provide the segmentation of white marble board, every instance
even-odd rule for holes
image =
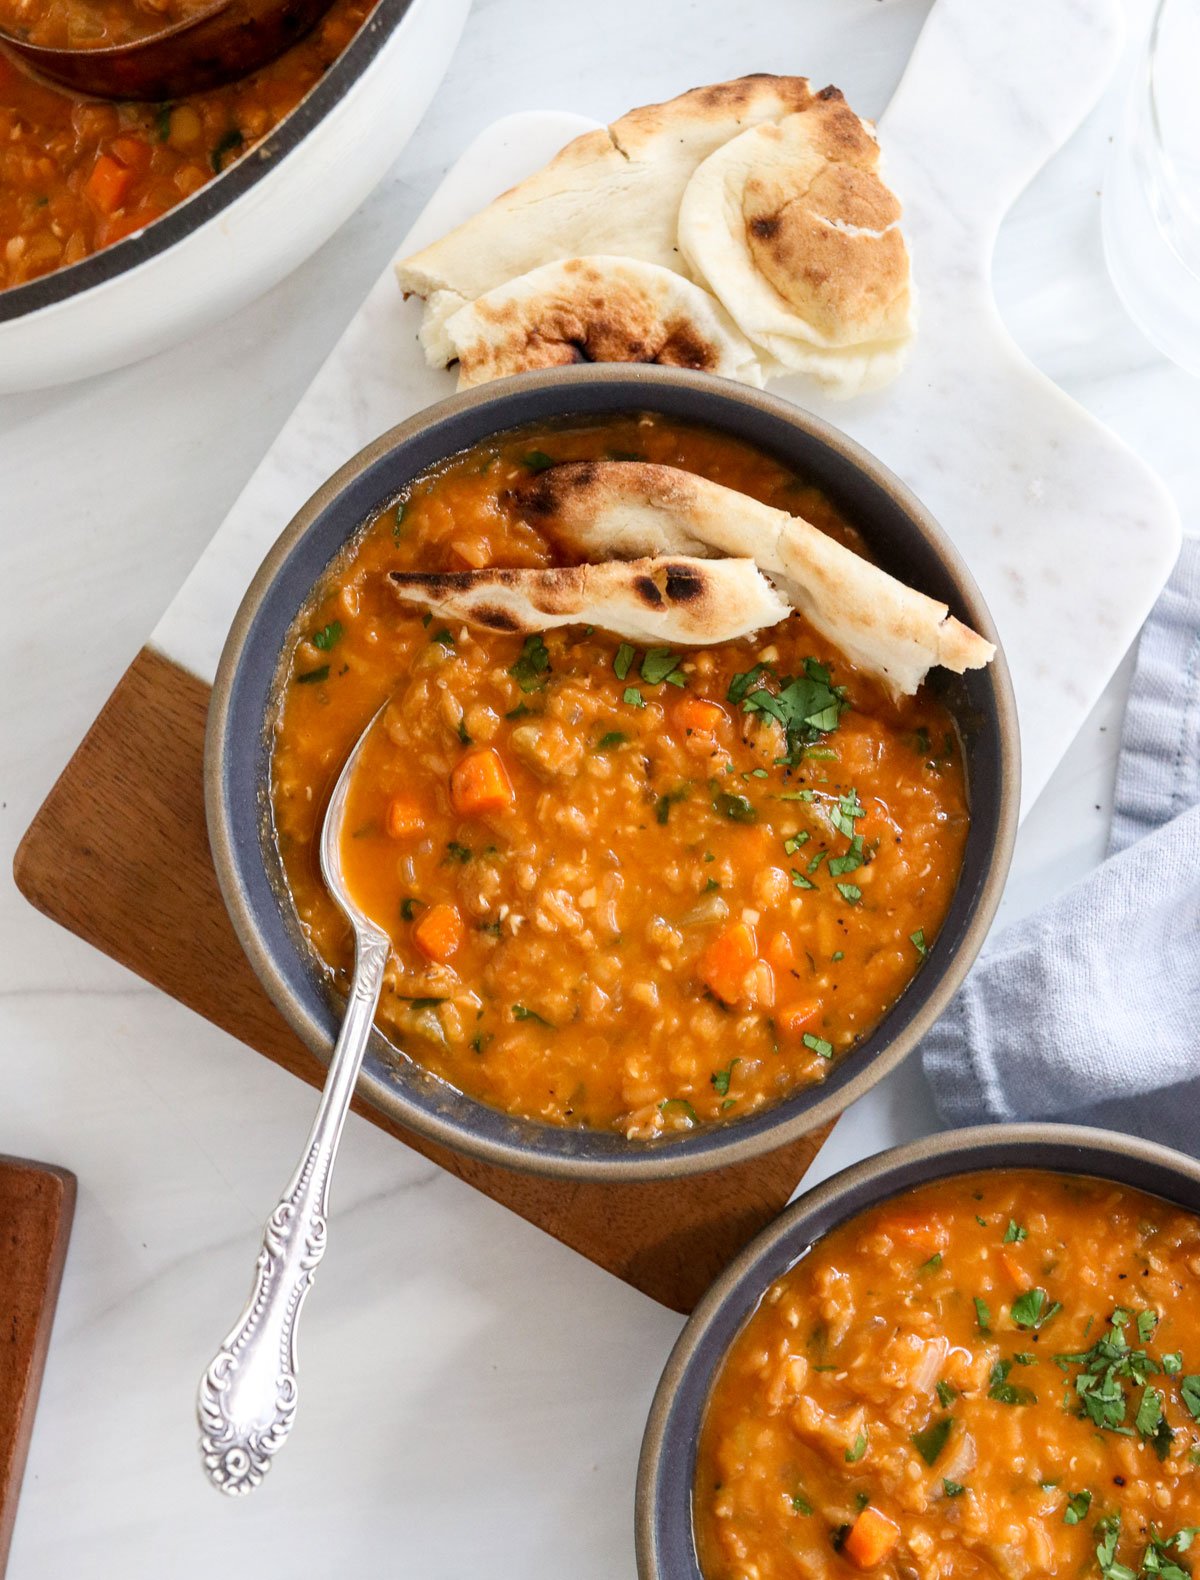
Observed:
[[[998,316],[990,287],[990,257],[1001,218],[1025,184],[1058,149],[1099,95],[1115,63],[1121,29],[1113,5],[1041,0],[1022,30],[1012,26],[1012,0],[938,0],[880,128],[889,176],[903,198],[921,305],[921,326],[913,356],[901,378],[878,394],[850,402],[832,402],[798,378],[771,387],[842,426],[895,470],[933,510],[964,555],[993,612],[1012,668],[1023,743],[1023,809],[1032,803],[1131,642],[1168,575],[1179,541],[1178,514],[1164,486],[1130,450],[1033,367],[1011,341]],[[379,278],[153,634],[152,647],[211,682],[231,618],[261,558],[290,517],[325,478],[380,432],[454,390],[454,374],[425,367],[416,340],[420,303],[403,303],[390,268]],[[397,257],[433,239],[541,164],[592,122],[569,114],[528,112],[498,121],[476,138],[447,176],[396,253]]]

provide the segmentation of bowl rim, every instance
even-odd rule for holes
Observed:
[[[987,1124],[941,1132],[877,1153],[846,1167],[797,1197],[727,1265],[693,1309],[669,1354],[652,1399],[643,1436],[636,1475],[634,1529],[638,1580],[701,1580],[698,1564],[686,1572],[668,1568],[658,1549],[658,1485],[661,1463],[676,1445],[678,1426],[693,1422],[691,1411],[677,1426],[671,1412],[681,1385],[712,1325],[735,1300],[741,1313],[736,1332],[740,1332],[778,1272],[761,1281],[751,1276],[784,1244],[795,1239],[797,1249],[793,1262],[828,1233],[876,1205],[933,1180],[971,1173],[1021,1168],[1107,1180],[1159,1196],[1160,1191],[1105,1172],[1105,1161],[1123,1160],[1133,1170],[1142,1164],[1200,1189],[1200,1161],[1160,1143],[1103,1128],[1044,1121]],[[1080,1151],[1080,1166],[1023,1160],[1023,1155],[1049,1148]],[[845,1202],[849,1209],[812,1236],[804,1236],[806,1223]],[[694,1421],[699,1426],[719,1365],[729,1353],[728,1345],[709,1371]],[[857,1192],[873,1190],[911,1168],[918,1173],[862,1201],[851,1201]],[[972,1160],[997,1153],[1006,1156],[990,1164]]]
[[[157,257],[214,219],[271,173],[348,94],[379,55],[386,42],[420,0],[379,0],[333,63],[264,139],[193,194],[141,229],[75,263],[0,292],[0,324],[28,317],[100,288]],[[62,88],[62,92],[75,98],[86,97]]]
[[[235,682],[258,609],[293,552],[326,510],[365,470],[421,433],[481,408],[496,407],[493,434],[521,425],[521,416],[507,414],[510,400],[527,392],[560,393],[567,399],[560,414],[569,416],[571,386],[585,383],[614,391],[615,408],[653,408],[656,389],[691,389],[715,406],[730,403],[764,413],[830,450],[892,499],[940,560],[961,595],[973,626],[997,647],[988,671],[999,737],[1000,777],[996,834],[956,951],[943,964],[925,1002],[899,1032],[839,1085],[796,1114],[787,1115],[787,1097],[746,1123],[700,1129],[706,1147],[689,1151],[685,1141],[597,1158],[535,1152],[517,1142],[481,1135],[410,1101],[398,1087],[382,1088],[361,1071],[356,1094],[396,1124],[442,1146],[495,1165],[574,1180],[643,1181],[707,1172],[773,1152],[832,1121],[905,1058],[946,1008],[978,954],[999,904],[1014,848],[1019,812],[1020,752],[1016,705],[1004,652],[987,606],[961,556],[928,510],[894,474],[848,435],[796,404],[762,390],[692,370],[619,364],[585,364],[514,376],[459,393],[419,411],[381,435],[344,463],[303,505],[273,543],[241,600],[221,653],[208,712],[204,756],[205,805],[210,848],[226,908],[252,969],[291,1029],[326,1066],[333,1047],[328,1034],[297,1000],[258,928],[254,910],[240,884],[234,846],[234,820],[223,796],[223,768]],[[719,410],[691,419],[720,429]]]

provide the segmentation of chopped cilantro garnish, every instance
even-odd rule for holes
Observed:
[[[639,688],[635,686],[625,687],[622,700],[626,704],[638,708],[644,708],[646,703]]]
[[[1136,1328],[1140,1341],[1144,1344],[1148,1342],[1155,1332],[1159,1318],[1158,1312],[1150,1309],[1144,1309],[1137,1314],[1136,1321]]]
[[[732,679],[726,698],[748,713],[763,713],[775,719],[783,729],[788,743],[784,763],[794,764],[808,747],[835,728],[847,705],[839,689],[832,686],[828,670],[810,658],[800,675],[780,678],[778,691],[771,690],[764,682],[771,673],[768,666],[760,665]]]
[[[791,878],[793,885],[799,888],[809,890],[814,890],[818,887],[809,878],[795,869],[791,869]]]
[[[910,935],[910,940],[913,944],[918,954],[922,959],[926,957],[928,950],[923,929],[918,929]]]
[[[330,666],[326,664],[316,668],[296,674],[295,678],[296,684],[318,684],[328,679],[330,672]]]
[[[786,838],[783,843],[783,847],[786,854],[793,855],[796,851],[810,840],[811,836],[807,831],[800,831],[796,835]]]
[[[523,464],[534,472],[539,472],[555,465],[554,459],[539,448],[525,454],[522,458]]]
[[[714,797],[713,804],[716,811],[732,821],[743,823],[751,823],[757,821],[757,813],[752,803],[744,796],[718,792]]]
[[[517,1003],[512,1006],[512,1013],[515,1020],[520,1021],[532,1021],[550,1029],[556,1029],[553,1024],[541,1015],[523,1004]]]
[[[829,1059],[833,1056],[833,1047],[830,1042],[812,1033],[804,1033],[802,1039],[803,1044],[822,1058]]]
[[[856,789],[852,789],[839,798],[830,816],[832,824],[837,831],[852,839],[855,835],[854,822],[864,816],[864,810],[858,798]]]
[[[1162,1410],[1163,1398],[1161,1391],[1148,1385],[1144,1390],[1135,1417],[1135,1426],[1139,1434],[1150,1442],[1159,1460],[1164,1460],[1168,1457],[1174,1433],[1167,1422]]]
[[[313,644],[322,651],[330,651],[343,634],[343,628],[340,622],[335,620],[326,625],[320,630],[313,633],[312,638]]]
[[[943,1379],[938,1382],[935,1389],[939,1402],[946,1409],[958,1395],[958,1390],[950,1383]]]
[[[841,856],[830,859],[828,871],[835,877],[855,870],[863,865],[864,858],[863,851],[863,839],[861,835],[855,835],[852,839],[849,851]]]
[[[980,1331],[985,1334],[990,1333],[991,1316],[990,1309],[986,1302],[981,1297],[975,1297],[974,1302],[977,1324]]]
[[[945,1417],[926,1428],[912,1434],[911,1441],[927,1465],[931,1467],[935,1464],[945,1447],[954,1423],[952,1417]]]
[[[446,846],[446,856],[443,864],[449,864],[453,862],[464,864],[471,860],[473,853],[471,849],[456,841],[449,841]]]
[[[637,651],[630,643],[622,642],[617,649],[613,663],[614,671],[618,679],[624,681],[627,677]]]
[[[936,1252],[917,1268],[918,1273],[925,1273],[939,1270],[943,1265],[943,1259],[940,1252]]]
[[[1069,1496],[1063,1517],[1065,1523],[1072,1525],[1080,1523],[1086,1516],[1090,1508],[1092,1497],[1090,1490],[1084,1490]]]
[[[213,171],[218,175],[225,169],[226,156],[235,153],[241,149],[244,143],[243,133],[238,128],[233,128],[225,133],[213,149],[210,160]]]
[[[727,701],[735,705],[742,702],[748,693],[763,676],[773,673],[769,665],[761,663],[754,666],[749,670],[733,676],[727,691]]]
[[[728,1094],[733,1071],[736,1065],[741,1061],[735,1057],[725,1069],[713,1072],[709,1078],[717,1094],[723,1097]]]
[[[995,1363],[989,1377],[988,1397],[998,1402],[1014,1406],[1027,1406],[1037,1402],[1037,1396],[1030,1389],[1009,1383],[1008,1378],[1013,1363],[1010,1359]]]
[[[664,825],[668,822],[671,804],[686,798],[686,786],[682,786],[674,790],[666,793],[659,797],[656,806],[656,820],[660,825]]]
[[[863,893],[857,885],[839,882],[835,886],[844,899],[850,904],[857,904],[861,899]]]
[[[869,1444],[868,1433],[860,1430],[856,1435],[851,1445],[845,1452],[845,1462],[852,1464],[860,1461],[867,1451]]]
[[[794,1512],[802,1515],[809,1516],[813,1514],[813,1507],[805,1497],[801,1494],[796,1494],[791,1497],[791,1506]]]
[[[949,1498],[953,1498],[961,1495],[966,1489],[964,1484],[948,1479],[943,1479],[943,1490],[945,1495]]]
[[[400,908],[400,913],[402,920],[409,922],[413,920],[416,907],[424,904],[412,897],[406,897],[401,901]]]
[[[1018,1224],[1010,1218],[1002,1243],[1006,1244],[1017,1243],[1026,1240],[1028,1232],[1026,1228]]]
[[[608,751],[625,743],[630,738],[622,731],[614,730],[605,733],[597,743],[596,748],[598,752]]]
[[[682,686],[685,682],[679,667],[681,661],[679,655],[665,647],[650,648],[644,656],[640,668],[640,674],[646,683],[652,685],[667,683]]]
[[[661,1113],[665,1115],[677,1113],[685,1117],[693,1124],[698,1124],[699,1120],[695,1109],[689,1100],[681,1098],[672,1098],[661,1101],[658,1106]]]
[[[543,638],[539,633],[526,637],[521,653],[516,661],[508,670],[509,675],[516,679],[523,692],[530,693],[545,687],[550,669],[549,653]]]
[[[1060,1303],[1054,1302],[1047,1306],[1046,1292],[1038,1287],[1025,1292],[1012,1302],[1010,1312],[1013,1322],[1019,1327],[1038,1331],[1055,1316],[1062,1308]]]

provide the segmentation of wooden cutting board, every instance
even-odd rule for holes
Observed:
[[[66,1253],[76,1196],[76,1177],[63,1169],[0,1155],[0,1577],[4,1574],[16,1516],[17,1504]]]
[[[36,816],[16,855],[15,876],[22,893],[44,913],[315,1087],[323,1082],[325,1069],[287,1027],[246,963],[221,900],[207,842],[202,789],[203,738],[210,687],[150,647],[137,656]],[[672,1309],[687,1312],[735,1253],[783,1207],[825,1136],[822,1130],[762,1159],[707,1176],[634,1185],[578,1184],[517,1173],[460,1156],[403,1130],[366,1103],[356,1102],[355,1110],[457,1176]]]

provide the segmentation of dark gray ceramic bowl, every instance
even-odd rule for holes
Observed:
[[[712,1383],[729,1347],[767,1289],[819,1239],[855,1215],[917,1185],[960,1174],[993,1169],[1028,1168],[1096,1177],[1134,1187],[1200,1214],[1200,1164],[1173,1150],[1106,1131],[1065,1125],[1024,1124],[953,1131],[877,1155],[840,1173],[798,1199],[739,1255],[698,1304],[671,1353],[653,1401],[639,1461],[636,1507],[636,1543],[639,1580],[702,1580],[692,1535],[692,1495],[698,1434]]]
[[[838,431],[782,400],[711,376],[668,369],[591,365],[510,379],[436,405],[386,434],[344,466],[294,518],[265,560],[240,607],[222,655],[211,704],[206,747],[206,793],[210,840],[225,902],[252,965],[289,1025],[327,1062],[340,1015],[316,962],[300,937],[270,835],[267,788],[277,663],[288,629],[329,562],[384,501],[433,463],[502,430],[559,416],[648,409],[710,425],[772,451],[822,486],[857,525],[880,565],[949,605],[953,613],[995,642],[992,620],[959,556],[923,507],[891,473]],[[564,1176],[643,1179],[708,1170],[779,1146],[835,1116],[904,1057],[944,1008],[976,955],[995,911],[1009,864],[1017,817],[1019,766],[1017,727],[1007,666],[999,651],[992,665],[953,683],[945,692],[964,739],[972,815],[963,871],[946,923],[919,974],[875,1032],[836,1066],[827,1081],[742,1120],[652,1142],[631,1142],[612,1132],[569,1130],[506,1116],[456,1091],[394,1052],[378,1033],[367,1051],[358,1093],[404,1127],[493,1163]]]

